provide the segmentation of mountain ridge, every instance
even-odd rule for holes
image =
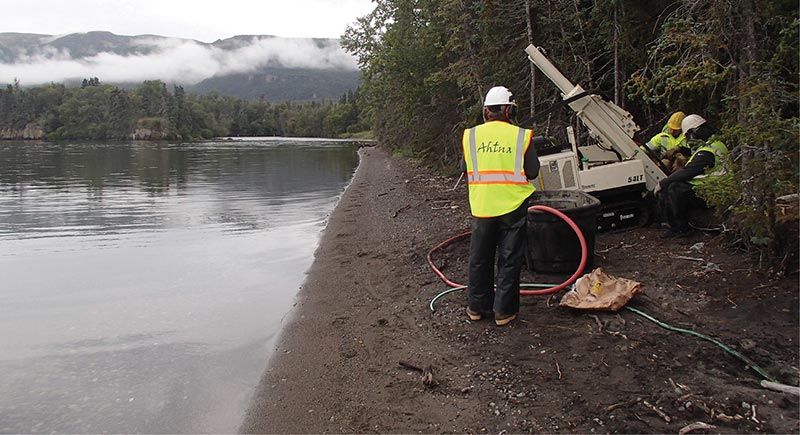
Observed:
[[[52,82],[70,85],[91,77],[98,77],[103,83],[120,84],[157,80],[184,87],[187,91],[202,94],[212,92],[253,100],[284,101],[312,101],[337,99],[348,92],[356,89],[360,83],[359,74],[354,59],[341,48],[338,38],[286,38],[270,35],[238,35],[208,43],[187,38],[179,38],[148,34],[131,36],[119,35],[105,30],[61,35],[9,32],[0,33],[0,84],[20,81],[24,87]]]

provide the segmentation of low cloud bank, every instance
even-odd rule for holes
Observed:
[[[20,55],[14,63],[0,63],[0,83],[12,83],[16,78],[25,86],[95,77],[106,83],[137,82],[156,79],[188,85],[192,85],[210,77],[239,73],[253,72],[264,66],[279,66],[287,68],[332,69],[357,70],[356,60],[335,43],[320,48],[313,40],[276,38],[260,39],[255,37],[235,48],[225,49],[186,40],[147,38],[136,39],[136,45],[152,47],[151,54],[122,55],[106,52],[100,53],[90,57],[75,59],[67,52],[49,48],[33,55]]]

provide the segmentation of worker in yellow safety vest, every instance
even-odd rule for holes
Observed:
[[[723,162],[729,152],[727,146],[722,142],[713,138],[714,130],[700,115],[693,114],[684,118],[682,122],[682,131],[689,140],[699,139],[705,143],[698,147],[688,160],[685,166],[670,175],[659,183],[660,202],[662,215],[666,220],[669,228],[665,233],[664,237],[684,237],[691,233],[688,216],[692,209],[706,206],[705,202],[695,194],[694,187],[701,185],[725,173]]]
[[[470,251],[467,315],[471,320],[476,321],[493,314],[496,325],[504,326],[516,318],[520,303],[520,275],[525,253],[528,199],[536,189],[530,181],[538,176],[540,164],[535,148],[530,144],[534,131],[515,126],[511,122],[515,115],[516,103],[512,94],[506,87],[496,86],[487,92],[483,105],[484,123],[464,131],[462,142],[464,160],[468,181],[470,207],[473,218]],[[497,272],[495,280],[495,253],[497,253]]]
[[[654,157],[661,160],[663,166],[668,174],[670,174],[684,165],[691,154],[686,138],[681,128],[681,123],[686,115],[680,111],[672,114],[662,131],[654,136],[646,143],[641,147],[646,147]]]

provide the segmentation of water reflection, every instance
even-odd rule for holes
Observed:
[[[144,144],[140,145],[52,144],[4,144],[0,149],[0,238],[63,236],[71,229],[84,236],[86,229],[97,234],[187,226],[197,222],[221,224],[231,230],[252,229],[253,224],[270,224],[285,218],[302,220],[308,211],[285,207],[286,203],[317,201],[339,193],[343,179],[349,179],[356,158],[351,148],[344,152],[342,143],[320,142],[298,142],[289,144],[280,141],[256,142],[207,143],[190,145]],[[279,214],[266,220],[254,215],[265,211]]]
[[[158,144],[61,144],[0,142],[0,332],[0,432],[232,432],[238,428],[246,403],[262,372],[272,342],[312,259],[323,222],[351,176],[358,159],[353,145],[341,142],[282,140],[246,140],[174,145]]]

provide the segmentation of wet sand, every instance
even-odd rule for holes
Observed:
[[[379,432],[401,428],[405,431],[438,431],[445,426],[455,429],[463,426],[451,426],[451,412],[442,412],[437,399],[421,389],[418,383],[419,374],[399,367],[400,359],[426,364],[436,363],[439,357],[434,355],[438,343],[425,337],[420,330],[429,328],[429,314],[421,286],[435,282],[424,260],[432,235],[450,233],[453,227],[463,229],[468,223],[464,209],[451,207],[447,198],[438,203],[410,189],[419,183],[419,169],[411,162],[392,158],[376,146],[361,148],[362,160],[354,178],[330,218],[306,281],[298,294],[295,307],[257,391],[241,431],[251,433]],[[419,210],[438,215],[436,220],[418,214]],[[441,210],[431,210],[432,206],[441,205]],[[444,183],[443,178],[431,182]]]

